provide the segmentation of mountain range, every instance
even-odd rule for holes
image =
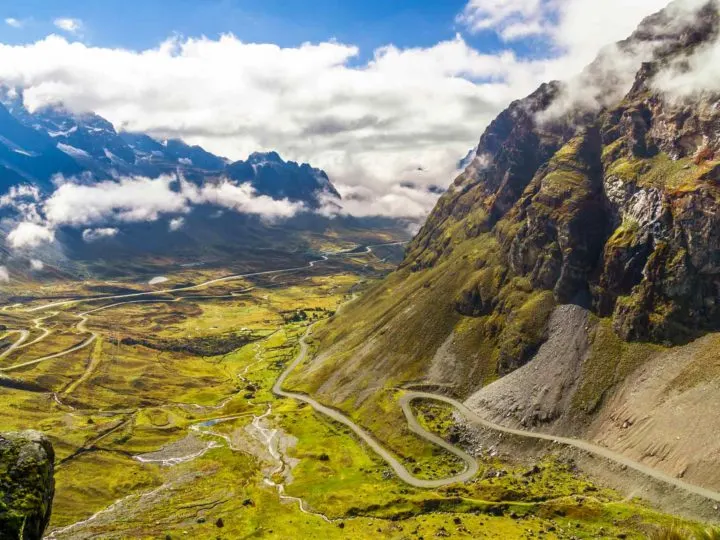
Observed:
[[[257,194],[304,203],[311,208],[318,208],[322,197],[341,198],[325,172],[305,164],[284,161],[276,152],[254,153],[245,161],[232,162],[226,158],[214,155],[198,146],[191,146],[178,139],[159,140],[142,133],[117,132],[111,123],[97,114],[75,114],[58,105],[44,108],[31,112],[25,107],[22,91],[4,88],[0,93],[0,191],[6,191],[10,186],[22,183],[31,183],[46,191],[53,190],[52,178],[58,175],[77,178],[88,184],[122,177],[137,176],[156,178],[165,174],[178,174],[194,183],[216,182],[223,178],[228,178],[241,184],[250,183]]]
[[[29,112],[21,91],[4,87],[0,92],[0,196],[12,199],[0,205],[0,249],[4,265],[12,268],[14,275],[34,279],[51,273],[28,270],[33,258],[74,275],[95,272],[111,275],[162,270],[163,264],[244,259],[263,266],[275,263],[276,257],[295,257],[311,249],[311,238],[339,238],[352,241],[388,234],[395,240],[408,238],[406,219],[364,218],[337,215],[342,198],[325,172],[308,164],[283,160],[276,151],[252,153],[247,160],[234,162],[177,139],[159,140],[146,134],[117,131],[111,123],[97,114],[75,114],[58,105]],[[72,225],[79,209],[64,210],[68,223],[53,225],[53,241],[19,250],[9,242],[13,229],[27,219],[46,228],[43,215],[48,201],[65,183],[99,189],[86,192],[87,206],[92,207],[98,196],[107,212],[85,226]],[[140,207],[147,196],[150,211],[147,219],[118,219],[118,211],[132,212],[127,205]],[[114,204],[103,191],[125,182],[136,183],[132,191]],[[157,214],[153,207],[158,198],[187,197],[186,204]],[[146,192],[139,184],[145,179],[166,179],[162,194]],[[264,196],[278,203],[280,219],[265,213]],[[260,202],[258,211],[246,207],[255,200]]]

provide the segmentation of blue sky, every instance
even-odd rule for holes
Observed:
[[[392,43],[399,47],[429,47],[440,41],[451,39],[463,29],[454,21],[466,4],[466,0],[361,0],[349,1],[327,0],[177,0],[24,0],[0,9],[1,19],[14,18],[23,24],[23,28],[13,28],[7,25],[0,25],[0,41],[9,44],[29,43],[57,31],[53,24],[54,20],[61,17],[77,18],[83,22],[82,39],[87,43],[102,47],[120,47],[139,50],[153,47],[169,36],[176,34],[188,37],[204,35],[213,38],[229,31],[245,42],[267,42],[290,47],[307,41],[320,42],[334,38],[341,42],[356,45],[360,48],[360,61],[367,59],[377,47]],[[547,52],[542,42],[523,40],[509,44],[503,43],[493,30],[474,35],[465,32],[464,36],[470,45],[482,52],[493,52],[510,47],[523,56],[542,56]]]

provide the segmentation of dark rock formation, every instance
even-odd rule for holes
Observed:
[[[0,540],[40,540],[50,519],[52,502],[54,494],[54,451],[52,445],[42,434],[32,431],[0,434]]]

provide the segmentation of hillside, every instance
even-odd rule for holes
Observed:
[[[680,100],[658,89],[655,76],[671,68],[689,69],[687,58],[718,39],[718,4],[712,0],[691,15],[678,2],[644,21],[629,39],[603,51],[576,81],[547,83],[525,99],[513,103],[490,124],[481,138],[474,160],[442,198],[408,249],[401,268],[315,334],[319,354],[289,383],[327,403],[347,411],[384,441],[391,441],[404,420],[394,399],[397,389],[410,386],[429,388],[464,400],[479,413],[511,425],[583,435],[702,485],[720,487],[720,478],[706,473],[718,463],[705,396],[716,394],[719,383],[714,335],[697,340],[720,329],[720,154],[718,95],[706,91]],[[692,454],[683,441],[699,440]]]

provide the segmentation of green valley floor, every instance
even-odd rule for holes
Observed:
[[[36,429],[48,435],[55,447],[57,488],[48,538],[399,538],[645,538],[658,526],[694,527],[593,483],[568,459],[554,453],[534,462],[492,453],[470,457],[451,440],[455,412],[451,404],[419,399],[410,401],[399,392],[387,396],[388,402],[405,402],[413,421],[390,445],[403,451],[395,454],[371,434],[364,440],[352,427],[316,410],[306,401],[283,390],[281,376],[314,350],[310,325],[322,323],[392,269],[400,245],[379,245],[371,248],[314,257],[309,264],[276,271],[234,272],[232,268],[184,269],[150,285],[133,279],[31,286],[15,295],[21,300],[1,308],[0,321],[0,430]],[[395,467],[378,448],[395,460]]]

